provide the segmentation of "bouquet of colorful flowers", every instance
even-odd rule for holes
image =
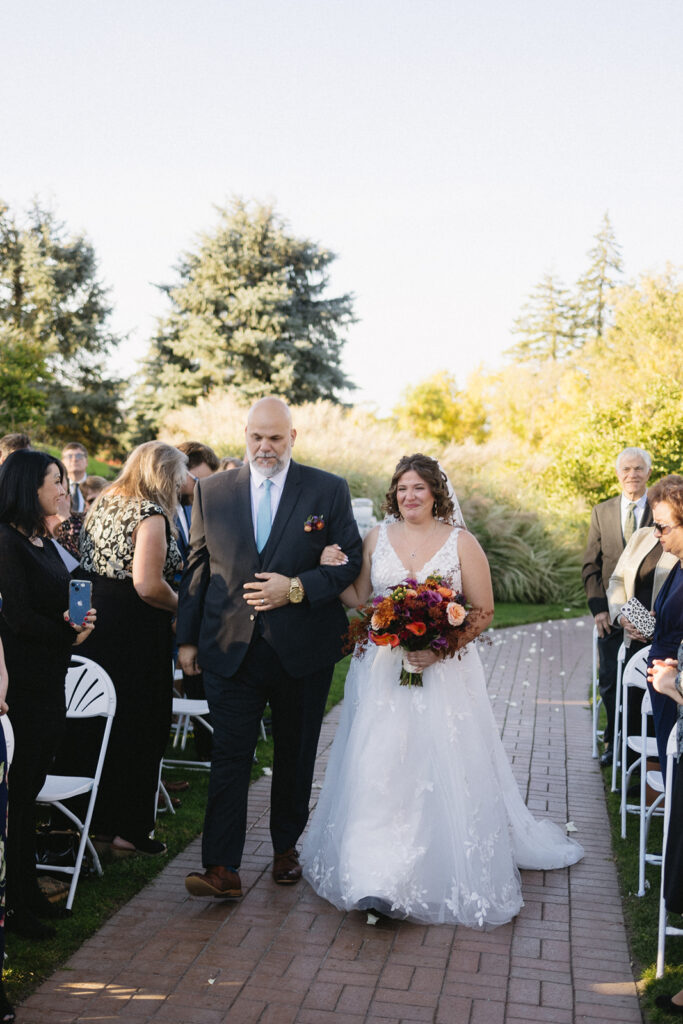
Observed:
[[[461,630],[468,614],[469,607],[463,595],[453,590],[444,578],[433,573],[422,584],[411,578],[394,587],[384,596],[377,597],[368,605],[360,609],[360,616],[351,623],[348,635],[349,644],[365,648],[370,643],[380,646],[400,647],[407,652],[430,650],[443,657],[451,657],[462,645]],[[422,686],[422,674],[411,669],[404,660],[401,672],[400,684]]]

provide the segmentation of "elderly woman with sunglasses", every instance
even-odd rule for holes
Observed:
[[[676,557],[676,561],[658,595],[654,606],[655,628],[648,663],[648,670],[655,661],[663,661],[676,658],[683,633],[683,476],[671,475],[663,478],[648,490],[648,501],[652,510],[654,535],[659,537],[662,549]],[[655,690],[648,681],[652,704],[654,723],[660,762],[663,773],[666,768],[666,746],[669,734],[677,718],[677,705],[670,697]]]

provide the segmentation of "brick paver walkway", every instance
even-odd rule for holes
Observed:
[[[523,872],[524,909],[512,923],[483,934],[460,926],[420,926],[392,921],[373,928],[360,913],[344,914],[320,900],[304,882],[293,888],[275,887],[269,875],[271,852],[268,830],[269,780],[252,785],[248,838],[241,875],[247,893],[239,904],[208,904],[186,896],[183,876],[200,865],[199,840],[168,865],[158,879],[124,907],[18,1010],[19,1024],[126,1021],[177,1024],[338,1024],[432,1022],[436,1024],[524,1024],[535,1021],[636,1024],[642,1020],[630,965],[599,768],[591,756],[590,718],[586,705],[590,658],[589,620],[570,620],[497,632],[492,646],[483,649],[494,710],[519,784],[535,814],[573,822],[587,855],[579,865],[553,872]],[[326,720],[321,738],[317,776],[320,782],[338,717],[336,708]]]

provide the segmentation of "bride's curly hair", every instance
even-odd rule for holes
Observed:
[[[433,517],[447,519],[453,515],[454,507],[448,491],[446,474],[442,470],[437,461],[420,453],[409,456],[403,456],[398,463],[394,472],[389,489],[382,507],[384,513],[401,518],[397,500],[397,487],[400,479],[406,472],[414,471],[423,479],[430,489],[434,498]]]

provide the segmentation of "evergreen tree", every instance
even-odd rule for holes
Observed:
[[[84,235],[69,236],[52,212],[35,203],[28,213],[24,224],[20,224],[4,203],[0,202],[0,346],[4,371],[0,377],[0,429],[14,429],[23,424],[56,439],[64,438],[64,397],[68,394],[73,423],[68,439],[87,439],[96,447],[115,444],[112,429],[120,418],[121,381],[105,379],[101,360],[119,340],[106,326],[111,311],[106,292],[97,278],[97,264],[94,249]],[[92,405],[100,410],[83,430],[80,422]]]
[[[595,244],[587,254],[590,261],[587,271],[577,282],[577,303],[581,333],[585,341],[601,341],[609,323],[609,309],[608,296],[612,289],[616,287],[623,270],[621,254],[608,213],[605,212],[600,230],[595,237]]]
[[[513,333],[521,338],[516,344],[507,350],[507,354],[517,361],[541,363],[547,360],[559,360],[564,358],[580,345],[578,326],[578,313],[576,303],[570,292],[554,274],[547,273],[532,293],[521,314],[514,322]]]
[[[184,255],[177,269],[178,284],[163,287],[172,305],[170,314],[160,321],[145,363],[144,380],[136,401],[140,433],[154,429],[168,410],[192,403],[215,390],[232,389],[247,402],[274,391],[294,404],[321,399],[339,401],[339,392],[352,386],[341,369],[342,330],[354,321],[351,294],[326,299],[329,266],[336,256],[312,241],[293,237],[272,206],[234,201],[229,208],[218,209],[218,223],[214,230],[201,235],[196,249]]]

